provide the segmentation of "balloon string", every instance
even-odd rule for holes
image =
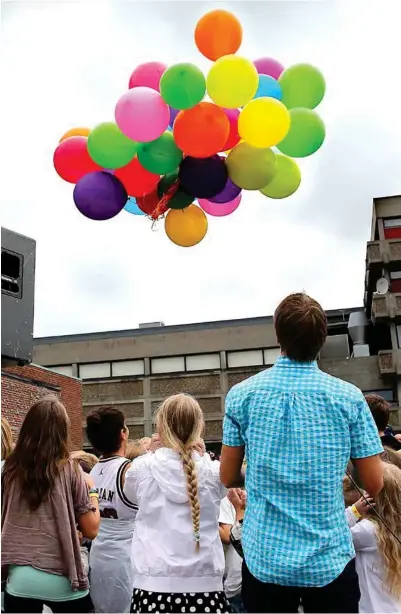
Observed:
[[[160,217],[164,215],[168,209],[168,204],[171,199],[176,193],[179,187],[179,182],[178,180],[173,183],[169,189],[158,202],[150,216],[153,221],[157,221]]]

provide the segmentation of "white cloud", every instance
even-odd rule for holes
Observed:
[[[164,320],[167,324],[202,320],[254,316],[272,312],[279,299],[289,291],[304,289],[317,297],[327,309],[362,304],[365,243],[369,236],[372,197],[401,192],[401,124],[399,120],[401,89],[399,70],[397,0],[316,2],[116,2],[112,1],[72,2],[3,2],[1,30],[1,183],[2,225],[37,239],[36,335],[56,334],[135,327],[140,321]],[[224,6],[237,13],[244,26],[243,56],[250,57],[271,55],[287,64],[308,61],[320,67],[327,79],[327,95],[319,110],[327,125],[327,141],[319,153],[301,163],[303,182],[298,193],[286,201],[269,201],[259,194],[245,193],[240,207],[230,218],[210,219],[208,235],[200,245],[185,251],[167,241],[161,223],[153,233],[150,221],[123,213],[109,223],[90,222],[78,214],[72,200],[72,187],[62,182],[52,168],[52,154],[62,133],[75,125],[91,125],[113,118],[114,105],[127,86],[130,74],[138,63],[155,58],[166,62],[193,61],[206,71],[209,64],[195,49],[192,32],[198,18],[213,6]]]

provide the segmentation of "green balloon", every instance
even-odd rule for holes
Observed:
[[[301,182],[301,172],[296,162],[290,158],[276,153],[277,172],[275,176],[261,191],[261,193],[268,197],[275,199],[280,199],[285,198],[293,194],[298,188]]]
[[[138,158],[143,167],[149,171],[156,174],[163,175],[170,173],[178,167],[182,159],[183,155],[175,143],[174,138],[171,132],[166,131],[163,135],[153,141],[141,144],[138,150]]]
[[[280,152],[288,156],[299,158],[310,156],[318,150],[324,142],[325,136],[325,127],[324,123],[318,114],[314,111],[304,108],[297,108],[290,111],[291,123],[289,132],[286,136],[277,146]]]
[[[205,78],[201,70],[194,65],[189,63],[181,63],[169,67],[163,74],[160,80],[160,92],[162,97],[165,102],[175,109],[184,110],[192,108],[202,100],[206,91],[206,83]]]
[[[169,201],[168,206],[172,209],[183,209],[187,207],[194,202],[195,198],[194,196],[188,194],[183,188],[179,187],[178,189]],[[178,178],[178,168],[177,170],[164,176],[160,181],[158,185],[158,193],[159,199],[168,192],[168,191],[177,180]]]
[[[297,107],[303,107],[313,109],[320,103],[324,96],[325,92],[325,80],[322,73],[316,68],[308,64],[298,64],[289,68],[282,73],[278,80],[282,90],[282,98],[281,102],[289,109]]]
[[[277,171],[276,162],[276,157],[272,150],[267,148],[257,148],[250,145],[245,142],[241,142],[233,148],[226,159],[226,163],[230,179],[238,186],[243,189],[252,190],[260,190],[266,186],[274,177]]]
[[[125,136],[114,122],[106,122],[98,125],[89,133],[87,146],[90,157],[100,166],[107,169],[116,169],[127,165],[134,157],[138,149],[138,144]]]

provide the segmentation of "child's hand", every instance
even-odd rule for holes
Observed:
[[[233,488],[235,489],[230,489],[227,496],[229,500],[237,511],[241,511],[245,510],[246,504],[246,492],[239,488]]]
[[[374,499],[368,495],[366,495],[366,499],[370,504],[370,506],[362,496],[355,504],[355,506],[357,510],[361,516],[366,516],[367,514],[371,512],[371,506],[373,506],[374,508],[375,502],[374,504]]]

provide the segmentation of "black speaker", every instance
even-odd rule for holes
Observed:
[[[2,228],[1,235],[1,303],[2,317],[1,352],[2,366],[28,364],[32,361],[33,341],[35,270],[36,241],[4,228]]]

